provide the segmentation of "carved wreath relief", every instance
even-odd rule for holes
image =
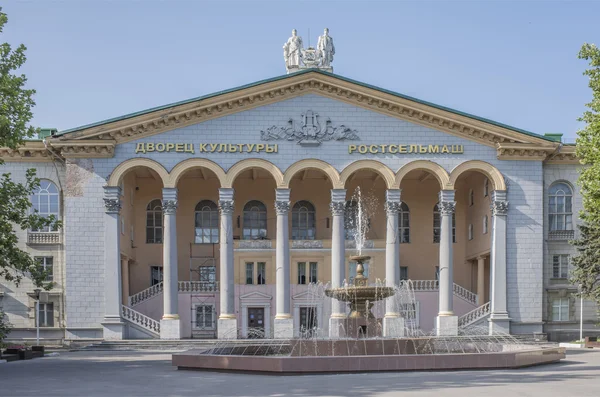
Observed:
[[[290,118],[287,125],[283,127],[274,125],[266,129],[261,131],[261,140],[265,141],[280,140],[296,141],[299,144],[304,145],[317,146],[326,141],[337,140],[335,141],[352,140],[359,140],[359,136],[357,131],[343,125],[333,126],[331,120],[328,118],[323,121],[318,114],[309,109],[306,113],[302,114],[300,123],[296,123],[294,119]]]

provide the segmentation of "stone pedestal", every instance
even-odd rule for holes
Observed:
[[[436,336],[458,336],[458,317],[453,315],[448,316],[436,316]]]
[[[289,317],[290,318],[274,318],[274,333],[273,337],[277,339],[292,339],[294,336],[294,329],[293,318]]]
[[[218,339],[237,339],[237,332],[238,328],[237,323],[237,318],[218,318]]]
[[[405,333],[404,332],[404,319],[399,316],[397,317],[384,317],[383,322],[383,337],[403,337]]]
[[[176,340],[181,339],[181,334],[180,319],[178,318],[167,319],[163,318],[160,322],[160,339],[169,340]]]
[[[101,323],[103,328],[103,340],[120,340],[124,339],[125,324],[120,319],[116,319],[113,321],[106,321],[106,318],[105,321]]]
[[[492,313],[490,318],[488,319],[489,323],[489,331],[490,335],[495,335],[504,333],[509,334],[510,332],[510,319],[507,315],[503,316]]]

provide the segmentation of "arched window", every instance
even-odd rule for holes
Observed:
[[[410,227],[409,208],[406,203],[402,202],[400,207],[400,211],[398,215],[399,217],[399,223],[400,243],[410,243]]]
[[[243,225],[242,238],[247,240],[258,239],[263,239],[267,237],[267,212],[266,207],[262,202],[255,200],[251,200],[244,206],[243,215]]]
[[[354,200],[350,200],[346,202],[346,207],[344,216],[345,230],[345,240],[353,240],[357,232],[358,228],[358,203]]]
[[[40,185],[35,192],[31,195],[32,210],[42,217],[48,217],[54,215],[58,221],[59,215],[59,191],[56,185],[52,182],[48,180],[41,180]],[[31,231],[38,232],[55,232],[58,230],[56,226],[46,226],[40,229]]]
[[[207,200],[202,200],[195,206],[195,243],[199,244],[204,243],[219,243],[219,218],[218,207],[213,201]]]
[[[572,190],[570,186],[563,182],[559,182],[552,185],[549,190],[549,217],[550,231],[572,230]]]
[[[292,240],[314,240],[316,232],[315,223],[315,208],[310,202],[302,200],[304,201],[299,201],[292,207]]]
[[[163,242],[163,232],[162,203],[160,199],[155,199],[150,202],[147,207],[146,212],[146,243],[156,243],[158,244]]]
[[[473,206],[474,204],[474,193],[473,189],[470,189],[469,192],[469,206]]]
[[[440,243],[441,227],[441,220],[439,207],[437,202],[433,210],[433,239],[434,243]],[[456,241],[456,229],[455,214],[453,211],[452,218],[452,240],[454,244]]]

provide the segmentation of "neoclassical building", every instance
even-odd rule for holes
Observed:
[[[568,280],[570,255],[576,253],[567,241],[575,237],[581,200],[576,182],[578,165],[573,146],[561,143],[560,134],[540,135],[315,69],[307,69],[280,77],[63,131],[45,130],[41,141],[30,141],[17,150],[0,149],[5,171],[22,180],[28,168],[36,168],[42,183],[31,202],[43,214],[55,214],[64,222],[61,230],[19,230],[20,242],[51,274],[53,288],[40,305],[40,323],[44,339],[202,338],[297,337],[317,325],[326,331],[347,312],[345,305],[317,300],[313,290],[322,283],[339,286],[356,276],[356,266],[347,259],[356,252],[350,208],[356,205],[356,189],[371,206],[363,253],[372,257],[367,267],[369,281],[391,285],[411,279],[416,302],[408,309],[382,304],[375,308],[386,324],[395,322],[406,309],[415,313],[414,325],[424,332],[455,333],[459,327],[476,324],[489,328],[489,333],[508,332],[515,334],[547,333],[551,339],[571,338],[583,313],[586,330],[594,327],[596,307],[587,301],[582,309]],[[0,280],[0,303],[14,326],[13,340],[35,337],[34,288],[27,279],[18,287]]]

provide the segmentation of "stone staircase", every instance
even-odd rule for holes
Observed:
[[[436,280],[408,280],[411,284],[414,291],[434,292],[439,290],[439,282]],[[463,287],[455,283],[453,285],[453,295],[458,297],[474,305],[478,305],[478,296],[474,293]]]
[[[203,293],[212,292],[219,292],[219,286],[218,282],[211,283],[196,281],[178,281],[178,292],[189,293],[194,293],[199,292]],[[163,293],[163,281],[133,295],[129,296],[128,302],[130,307],[134,307],[139,304],[147,300]]]
[[[160,338],[160,322],[149,317],[127,306],[122,305],[122,317],[125,321],[127,325],[127,337],[132,338]]]
[[[485,319],[490,316],[491,310],[491,306],[490,301],[461,316],[458,320],[458,327],[466,327],[472,325]]]

